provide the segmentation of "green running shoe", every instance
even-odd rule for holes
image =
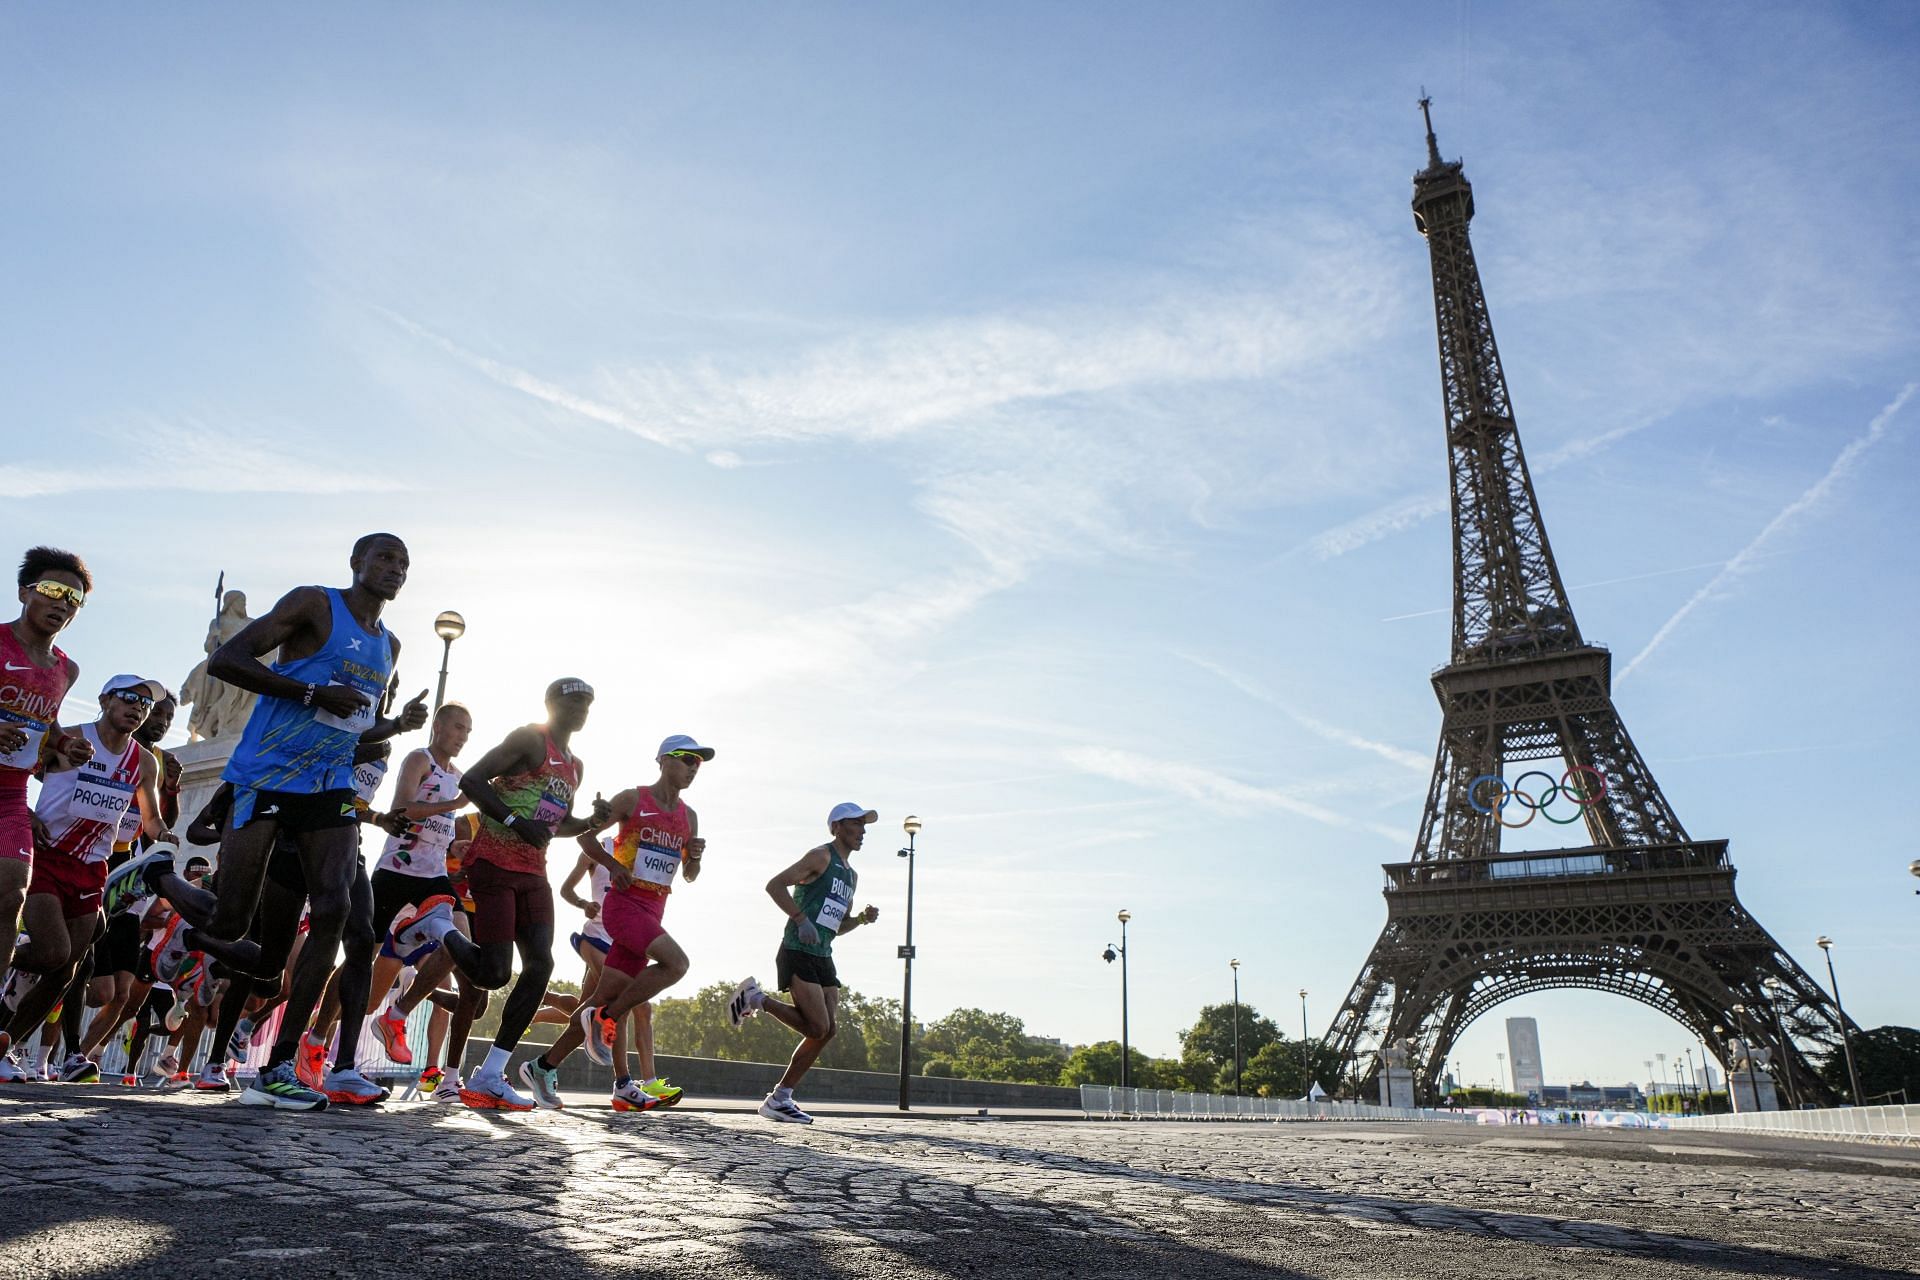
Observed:
[[[655,1099],[659,1107],[670,1107],[676,1104],[684,1094],[680,1087],[672,1085],[664,1076],[640,1083],[639,1089]]]

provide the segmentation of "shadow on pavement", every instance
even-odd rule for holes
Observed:
[[[1868,1280],[1912,1280],[1913,1272],[1847,1264],[1834,1259],[1780,1252],[1672,1233],[1581,1220],[1354,1193],[1216,1175],[1195,1175],[1143,1169],[1125,1163],[946,1134],[853,1132],[843,1135],[851,1140],[897,1150],[911,1163],[913,1147],[956,1152],[1070,1173],[1117,1179],[1163,1189],[1170,1202],[1177,1197],[1206,1197],[1285,1210],[1318,1212],[1330,1217],[1394,1223],[1429,1231],[1472,1233],[1549,1247],[1583,1250],[1610,1249],[1752,1275],[1804,1277],[1843,1275]]]
[[[414,1106],[402,1112],[284,1115],[206,1100],[74,1086],[9,1089],[0,1108],[1,1277],[76,1274],[249,1277],[392,1276],[774,1275],[1133,1276],[1283,1277],[1300,1274],[1180,1242],[1113,1213],[950,1180],[923,1164],[823,1151],[801,1134],[793,1141],[691,1115],[620,1116],[599,1109],[521,1117]]]

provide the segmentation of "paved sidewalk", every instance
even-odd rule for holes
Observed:
[[[504,1276],[1140,1277],[1357,1276],[1510,1277],[1911,1276],[1920,1265],[1920,1152],[1675,1134],[1528,1134],[1454,1126],[1054,1123],[824,1115],[814,1127],[780,1126],[737,1111],[620,1115],[596,1106],[508,1117],[416,1102],[371,1112],[263,1113],[227,1100],[94,1086],[19,1086],[0,1091],[0,1277],[147,1275],[159,1277]]]

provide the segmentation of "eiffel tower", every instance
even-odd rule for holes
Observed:
[[[1410,861],[1385,865],[1388,920],[1326,1036],[1350,1069],[1377,1079],[1383,1050],[1405,1051],[1420,1099],[1431,1100],[1455,1040],[1470,1023],[1507,999],[1547,989],[1580,988],[1624,995],[1669,1015],[1729,1068],[1749,1046],[1754,1070],[1771,1074],[1784,1101],[1807,1103],[1833,1100],[1810,1061],[1842,1046],[1842,1015],[1820,987],[1739,903],[1727,841],[1691,839],[1640,756],[1611,698],[1611,655],[1583,639],[1550,548],[1519,438],[1468,230],[1475,202],[1460,161],[1442,161],[1424,97],[1428,165],[1414,177],[1413,215],[1430,248],[1451,484],[1454,580],[1451,661],[1431,677],[1444,717],[1427,803]],[[1503,854],[1502,832],[1530,821],[1550,785],[1560,786],[1554,820],[1585,836],[1584,846]],[[1527,799],[1500,801],[1521,770],[1537,770]]]

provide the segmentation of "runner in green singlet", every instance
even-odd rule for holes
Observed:
[[[877,820],[877,813],[852,802],[835,805],[827,821],[833,840],[814,848],[767,883],[767,893],[789,920],[776,961],[778,987],[792,994],[791,1006],[767,996],[751,976],[737,986],[729,1003],[729,1016],[735,1028],[755,1012],[763,1011],[803,1036],[778,1086],[759,1107],[761,1116],[782,1123],[811,1123],[813,1119],[793,1102],[793,1091],[835,1034],[840,985],[832,957],[833,939],[878,918],[877,906],[856,914],[851,907],[858,878],[847,859],[863,845],[866,826]]]

